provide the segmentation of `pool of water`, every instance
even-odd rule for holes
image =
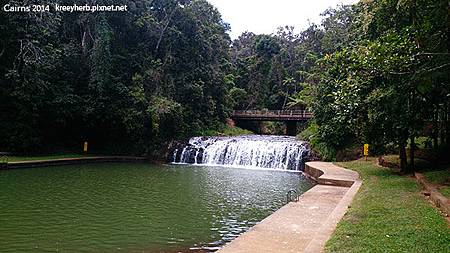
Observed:
[[[314,186],[312,182],[304,178],[301,174],[278,171],[178,165],[122,164],[112,163],[41,168],[21,170],[0,171],[0,252],[178,252],[213,251],[238,236],[285,204],[287,190],[294,189],[303,192]]]

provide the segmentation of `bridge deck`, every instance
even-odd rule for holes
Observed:
[[[256,110],[234,110],[232,116],[232,118],[236,120],[242,120],[265,121],[305,121],[310,119],[314,116],[312,113],[305,110],[270,110],[266,111]]]

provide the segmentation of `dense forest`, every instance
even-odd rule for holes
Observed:
[[[296,34],[291,26],[282,27],[274,34],[260,36],[247,31],[232,42],[227,32],[230,28],[216,8],[204,0],[157,0],[127,1],[88,1],[97,4],[125,4],[130,7],[127,13],[74,13],[54,12],[0,13],[0,131],[0,151],[27,152],[41,151],[51,147],[70,148],[88,139],[99,150],[116,153],[146,154],[173,140],[201,134],[207,129],[221,129],[233,109],[279,109],[305,107],[314,112],[314,119],[300,135],[311,143],[324,158],[333,159],[337,151],[370,142],[374,153],[398,151],[402,161],[402,169],[406,170],[406,147],[409,142],[413,155],[416,136],[425,136],[430,139],[431,147],[437,149],[447,146],[449,141],[450,87],[450,69],[449,6],[446,0],[363,0],[356,4],[324,10],[322,21]],[[72,4],[77,1],[39,1],[44,2]],[[33,1],[8,1],[14,3]]]

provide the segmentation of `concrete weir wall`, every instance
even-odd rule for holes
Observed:
[[[304,172],[318,182],[318,184],[305,193],[301,195],[298,202],[290,202],[237,238],[223,247],[219,252],[222,253],[253,252],[257,253],[268,252],[322,252],[325,244],[334,231],[338,222],[344,215],[362,183],[357,172],[339,167],[331,163],[321,162],[307,162]]]

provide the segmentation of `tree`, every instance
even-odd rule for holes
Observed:
[[[0,76],[2,83],[0,90],[2,110],[0,121],[2,143],[0,149],[15,151],[31,151],[42,150],[43,145],[63,148],[77,145],[85,140],[89,140],[94,151],[141,154],[172,139],[195,134],[204,128],[213,127],[224,121],[229,110],[227,72],[230,67],[228,26],[215,8],[205,1],[174,0],[138,1],[119,0],[89,1],[89,4],[128,4],[130,11],[126,13],[27,13],[21,16],[1,11]]]

